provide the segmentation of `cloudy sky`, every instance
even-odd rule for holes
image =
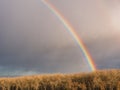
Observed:
[[[43,73],[71,73],[91,71],[89,67],[88,63],[86,63],[85,58],[77,44],[61,22],[59,20],[40,0],[0,0],[0,76],[17,75],[25,75]],[[120,0],[47,0],[52,4],[58,9],[61,13],[71,24],[75,30],[82,39],[93,59],[98,69],[105,69],[120,68],[120,39],[119,41],[120,35]]]

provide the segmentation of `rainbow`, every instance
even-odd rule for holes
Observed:
[[[41,0],[51,11],[52,12],[57,16],[57,17],[63,24],[66,28],[66,29],[71,35],[77,43],[82,51],[84,55],[86,58],[88,64],[89,64],[91,71],[95,71],[96,69],[95,65],[91,56],[88,51],[83,42],[79,36],[75,31],[74,29],[70,24],[58,10],[50,3],[46,0]]]

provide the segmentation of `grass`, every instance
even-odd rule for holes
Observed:
[[[10,78],[0,78],[0,90],[120,90],[120,70],[101,70],[103,71],[98,71],[89,73],[73,74],[51,74],[31,76],[25,76]]]

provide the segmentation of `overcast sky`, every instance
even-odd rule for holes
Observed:
[[[43,73],[74,73],[90,71],[89,65],[85,62],[85,58],[77,44],[71,36],[64,26],[54,14],[39,0],[0,0],[0,76],[17,75],[25,75]],[[98,69],[103,69],[120,68],[120,39],[119,41],[120,35],[120,1],[118,0],[49,0],[49,2],[55,6],[61,13],[71,24],[75,29],[75,30],[82,39],[93,59]]]

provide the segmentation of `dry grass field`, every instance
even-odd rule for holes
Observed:
[[[51,74],[31,76],[25,76],[9,78],[0,78],[0,90],[120,90],[120,70],[101,70],[103,71],[98,71],[89,73],[73,74]]]

